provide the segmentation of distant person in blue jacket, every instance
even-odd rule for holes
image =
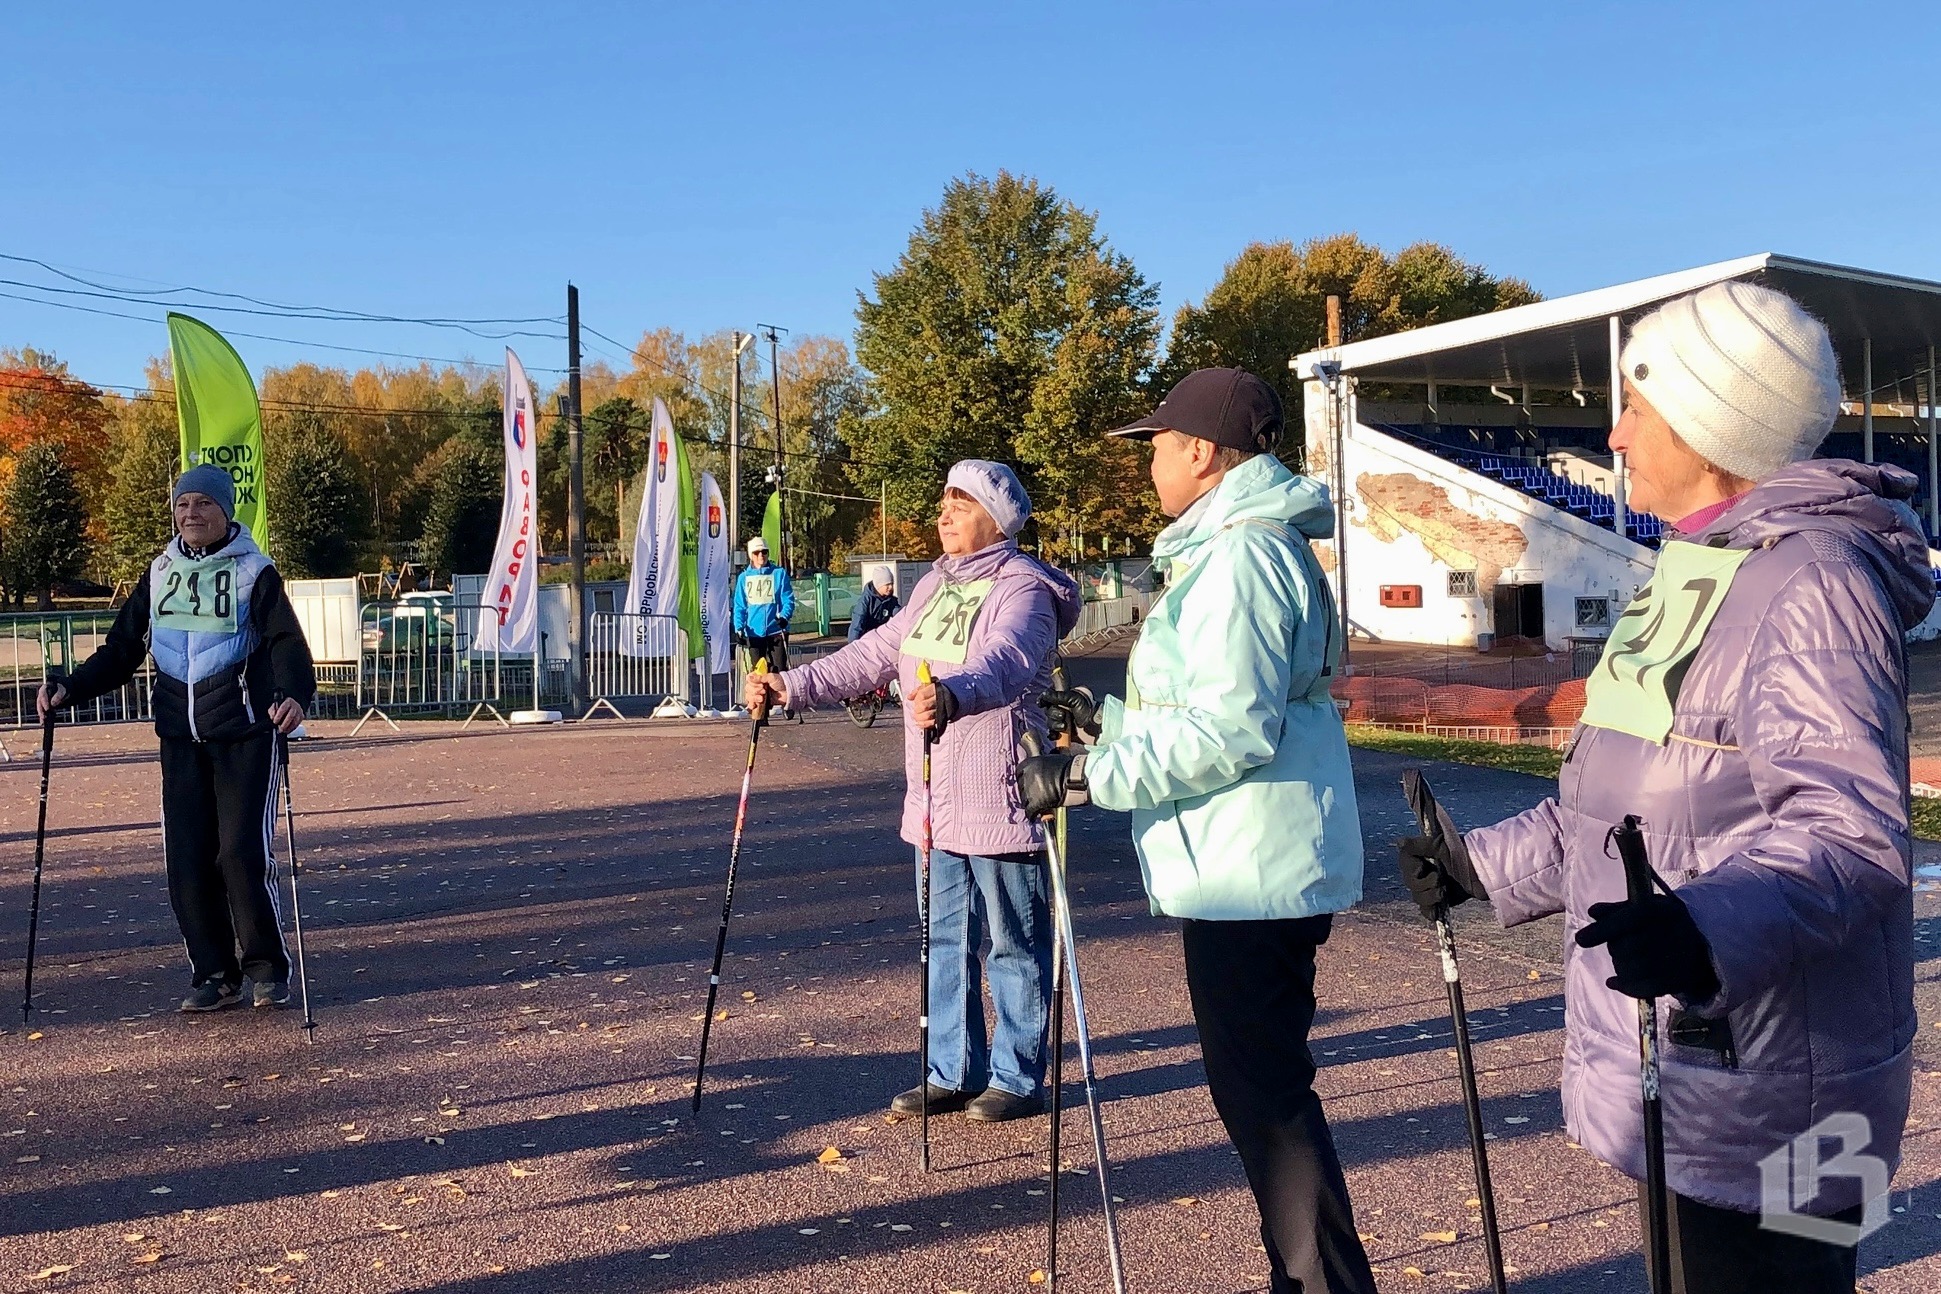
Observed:
[[[788,571],[770,563],[767,541],[759,535],[748,540],[749,565],[740,572],[734,583],[732,607],[732,633],[735,644],[748,650],[751,662],[764,661],[769,672],[780,674],[788,668],[787,637],[796,602]]]
[[[852,643],[890,620],[902,608],[899,599],[895,596],[893,578],[889,567],[877,567],[859,595],[853,610],[847,637]]]

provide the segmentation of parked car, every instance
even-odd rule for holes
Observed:
[[[365,650],[384,654],[422,653],[449,649],[456,636],[456,618],[452,594],[443,590],[409,593],[395,603],[378,607],[373,618],[365,623],[362,634]]]

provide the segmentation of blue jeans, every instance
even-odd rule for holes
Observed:
[[[1042,855],[967,856],[937,849],[932,854],[930,921],[930,1083],[972,1094],[990,1086],[1024,1097],[1036,1094],[1044,1080],[1052,947],[1047,866]],[[987,1048],[978,951],[988,930],[992,945],[988,971],[996,1017],[994,1037]],[[916,857],[919,898],[922,902],[922,853]]]

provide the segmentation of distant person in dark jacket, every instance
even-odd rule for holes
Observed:
[[[234,516],[234,481],[225,470],[203,464],[181,475],[171,492],[175,535],[136,586],[101,646],[66,679],[47,680],[37,696],[41,715],[104,695],[128,684],[152,652],[156,667],[152,701],[160,747],[165,862],[170,898],[192,966],[192,990],[181,1011],[213,1012],[240,1002],[243,977],[253,981],[252,1005],[271,1008],[287,1002],[290,964],[280,928],[270,836],[276,786],[272,729],[288,734],[301,724],[315,694],[314,662],[278,572]]]
[[[887,622],[902,608],[894,592],[893,578],[889,568],[879,566],[865,584],[853,610],[847,637],[852,643]]]

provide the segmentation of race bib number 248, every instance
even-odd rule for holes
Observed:
[[[155,626],[190,632],[234,634],[237,627],[235,588],[235,560],[231,557],[212,557],[201,559],[177,559],[161,575],[158,587],[153,590],[152,619]]]

